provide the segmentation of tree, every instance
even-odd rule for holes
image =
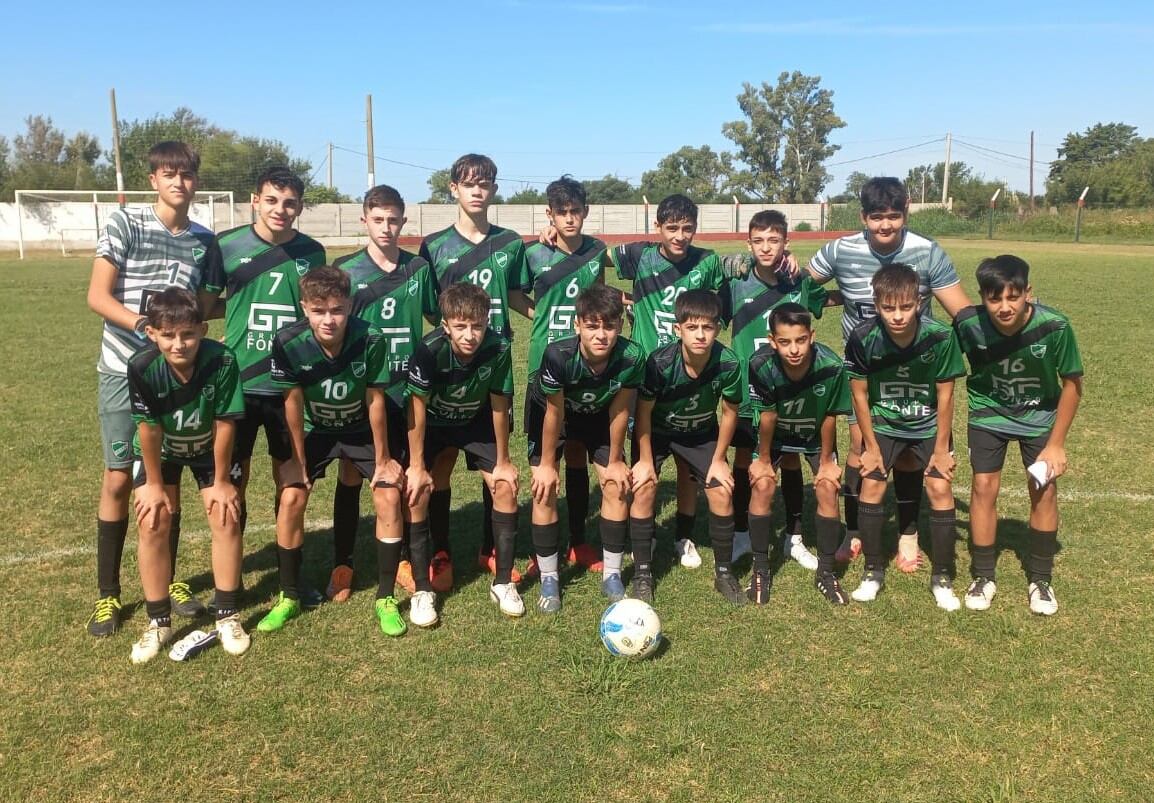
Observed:
[[[25,118],[26,132],[13,138],[11,164],[6,166],[7,177],[4,181],[4,198],[10,199],[15,189],[81,190],[106,188],[110,179],[108,172],[97,164],[100,154],[99,142],[86,132],[80,132],[69,138],[53,124],[49,116],[33,115]],[[4,145],[4,160],[7,164],[7,141]]]
[[[9,156],[9,143],[5,137],[0,136],[0,198],[5,197],[9,190],[10,165],[8,160]]]
[[[859,171],[854,171],[847,177],[845,188],[842,194],[833,197],[831,201],[835,203],[847,203],[859,200],[860,196],[861,190],[865,183],[870,180],[871,176]]]
[[[510,196],[506,202],[512,204],[546,204],[547,200],[546,195],[541,191],[526,185],[521,189]]]
[[[607,174],[604,178],[584,182],[588,204],[621,204],[634,203],[640,200],[640,191],[627,181],[616,176]]]
[[[671,194],[682,193],[699,203],[711,203],[725,200],[724,193],[729,184],[732,170],[732,159],[731,154],[714,152],[707,144],[697,148],[685,145],[677,151],[664,157],[659,161],[655,170],[647,171],[642,175],[640,191],[655,202]]]
[[[447,204],[452,202],[452,199],[449,187],[450,181],[450,172],[449,168],[434,171],[427,180],[430,191],[430,195],[426,202],[432,204]]]
[[[308,187],[305,192],[303,199],[306,205],[326,203],[357,203],[357,199],[347,195],[334,188],[331,188],[324,185],[315,184]]]
[[[1058,150],[1060,158],[1052,162],[1047,184],[1047,197],[1052,202],[1075,202],[1086,186],[1090,187],[1087,202],[1099,204],[1140,205],[1149,203],[1154,194],[1154,185],[1150,180],[1149,161],[1154,141],[1140,138],[1135,127],[1121,123],[1099,124],[1086,128],[1083,134],[1069,133]]]
[[[760,199],[796,203],[813,202],[831,178],[822,163],[840,148],[829,143],[830,132],[847,124],[833,112],[832,91],[819,88],[820,77],[781,72],[775,87],[764,81],[759,88],[746,82],[737,98],[739,106],[747,119],[726,123],[722,127],[723,134],[737,145],[736,158],[747,167],[733,174],[733,185]]]

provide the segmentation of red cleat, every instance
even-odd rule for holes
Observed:
[[[861,542],[859,538],[849,532],[848,531],[842,543],[835,552],[835,561],[842,564],[848,564],[858,557],[861,551]]]
[[[491,553],[487,555],[481,552],[478,556],[478,567],[492,575],[496,575],[496,563],[495,554]],[[520,582],[522,578],[521,574],[514,566],[511,572],[511,582],[515,584]]]
[[[430,581],[434,590],[439,593],[446,593],[452,590],[453,582],[453,566],[449,555],[445,550],[440,550],[434,556],[430,563]]]
[[[569,550],[567,558],[570,564],[577,564],[592,572],[599,572],[603,570],[602,552],[588,543],[583,543],[572,547]]]

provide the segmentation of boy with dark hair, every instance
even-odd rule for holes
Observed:
[[[212,535],[212,564],[215,589],[216,629],[224,650],[234,655],[244,654],[251,642],[239,619],[238,606],[242,553],[238,494],[230,478],[235,421],[244,413],[236,358],[226,346],[205,337],[207,331],[196,296],[184,288],[169,287],[151,298],[145,328],[150,344],[135,353],[128,361],[127,377],[137,431],[133,446],[137,456],[135,505],[139,530],[138,558],[148,620],[145,632],[133,646],[130,659],[137,664],[152,660],[172,637],[170,585],[172,558],[169,536],[177,505],[182,471],[187,466],[200,489]]]
[[[298,282],[304,320],[283,327],[273,339],[269,378],[284,391],[284,410],[291,446],[291,458],[281,465],[280,483],[283,489],[277,520],[277,552],[281,591],[274,606],[256,626],[261,632],[276,632],[301,613],[300,590],[304,518],[313,483],[324,475],[328,463],[347,458],[372,486],[375,512],[378,561],[378,588],[374,607],[380,629],[387,636],[400,636],[407,630],[394,595],[395,577],[401,549],[402,527],[401,502],[402,469],[390,451],[385,395],[390,379],[386,337],[364,320],[350,316],[351,303],[349,274],[335,267],[321,266],[310,271]]]
[[[520,280],[521,292],[526,298],[524,305],[532,322],[529,345],[528,386],[530,395],[535,391],[537,376],[546,347],[557,340],[571,338],[576,324],[579,335],[582,327],[574,317],[576,300],[583,291],[604,281],[605,243],[581,233],[588,210],[584,186],[570,176],[565,175],[545,187],[548,204],[546,214],[557,236],[553,243],[535,242],[526,247]],[[585,528],[589,503],[589,479],[585,444],[571,437],[565,439],[565,492],[567,505],[569,538],[568,560],[592,571],[601,571],[601,554],[585,541]],[[527,402],[525,421],[528,428],[533,405]],[[612,336],[620,334],[619,326]]]
[[[1083,365],[1069,319],[1054,309],[1030,301],[1029,266],[1024,260],[1010,254],[982,260],[976,272],[983,305],[967,308],[958,314],[954,327],[971,368],[967,383],[969,415],[968,438],[973,477],[971,497],[972,580],[965,597],[966,608],[988,610],[995,593],[997,502],[1007,443],[1017,440],[1023,464],[1029,469],[1030,537],[1027,561],[1029,608],[1034,614],[1056,614],[1058,605],[1051,584],[1057,541],[1058,513],[1056,479],[1067,471],[1066,439],[1082,395]]]
[[[853,329],[876,314],[870,282],[872,276],[882,265],[899,262],[913,266],[919,274],[919,315],[931,318],[930,297],[935,298],[951,318],[970,303],[949,257],[936,242],[907,230],[909,197],[903,183],[896,177],[875,177],[866,182],[860,193],[863,232],[826,243],[809,263],[808,272],[819,284],[833,279],[837,282],[840,300],[844,305],[842,320],[843,339],[847,341]],[[900,570],[910,572],[917,570],[919,562],[917,529],[922,491],[922,475],[912,458],[904,457],[894,467],[894,491],[898,501],[899,547],[896,563]],[[850,452],[847,461],[843,491],[845,496],[846,542],[838,552],[839,560],[847,562],[857,555],[860,544],[858,537],[858,492],[860,481],[861,430],[852,416],[850,422]]]
[[[416,626],[429,627],[437,623],[436,597],[429,573],[431,494],[448,490],[459,450],[465,453],[469,470],[478,470],[493,498],[492,527],[495,537],[495,576],[489,594],[504,615],[517,618],[525,613],[512,573],[517,524],[518,472],[509,455],[509,429],[512,388],[510,343],[489,325],[491,299],[479,286],[461,282],[447,287],[440,295],[442,324],[419,343],[411,358],[407,385],[408,411],[409,465],[406,474],[406,489],[411,525],[410,549],[416,592],[411,600],[410,621]]]
[[[640,385],[644,371],[644,355],[638,345],[620,335],[625,314],[620,292],[603,284],[594,284],[576,296],[572,318],[577,335],[548,344],[529,396],[526,414],[530,464],[532,468],[532,536],[542,582],[538,608],[547,614],[561,610],[558,568],[559,530],[556,504],[559,481],[556,466],[559,456],[573,442],[593,459],[602,490],[601,525],[603,556],[599,559],[610,596],[623,596],[620,578],[628,515],[628,494],[631,484],[629,466],[625,463],[624,446],[635,389]]]
[[[158,195],[153,206],[119,209],[111,214],[99,238],[87,296],[88,306],[103,319],[101,351],[98,363],[98,409],[105,466],[97,514],[97,565],[99,597],[87,622],[88,634],[99,637],[112,635],[121,627],[120,566],[128,525],[129,503],[132,486],[132,443],[135,433],[126,374],[128,358],[145,342],[149,301],[169,285],[197,291],[201,284],[206,256],[213,233],[190,219],[189,212],[198,185],[199,155],[181,141],[158,142],[149,151],[149,182]],[[199,616],[204,610],[184,582],[175,582],[175,562],[180,529],[179,502],[177,498],[169,529],[172,562],[169,593],[175,612],[184,616]]]
[[[398,239],[406,222],[404,201],[395,189],[387,185],[377,185],[365,194],[361,221],[366,226],[369,242],[365,248],[335,260],[332,266],[348,271],[353,295],[351,314],[368,322],[381,332],[386,341],[390,379],[385,395],[389,442],[393,456],[405,466],[407,437],[405,424],[404,391],[410,357],[423,332],[424,319],[437,313],[430,266],[423,258],[399,248]],[[333,506],[334,564],[326,594],[334,602],[345,602],[350,596],[353,577],[353,560],[359,517],[361,477],[349,460],[341,460]],[[415,591],[409,561],[402,558],[397,571],[397,584],[411,593]]]
[[[876,317],[862,323],[852,331],[845,349],[854,409],[863,439],[859,509],[859,526],[866,568],[861,585],[850,594],[855,601],[870,602],[884,588],[885,560],[882,550],[883,499],[889,472],[902,457],[925,475],[925,487],[930,501],[931,575],[930,587],[938,607],[951,612],[962,606],[952,588],[955,570],[956,513],[951,483],[955,466],[952,443],[955,379],[965,373],[958,341],[950,326],[919,316],[919,273],[910,265],[891,263],[880,268],[872,279]]]
[[[738,409],[742,400],[741,373],[736,354],[716,341],[720,323],[721,303],[714,291],[694,288],[679,295],[674,305],[673,334],[679,339],[652,352],[647,359],[634,426],[633,500],[629,518],[635,566],[633,596],[649,603],[653,598],[653,579],[650,565],[654,538],[654,520],[657,478],[661,463],[672,454],[683,459],[692,477],[704,487],[710,511],[709,528],[716,567],[715,588],[730,602],[743,605],[747,600],[731,570],[734,528],[732,499],[733,481],[726,454],[737,425]],[[720,426],[716,415],[719,401],[722,407]]]
[[[756,458],[750,465],[751,498],[749,508],[749,525],[754,564],[747,595],[756,605],[768,603],[772,582],[770,554],[770,511],[776,483],[776,469],[790,459],[799,463],[803,456],[814,474],[813,486],[817,504],[815,527],[818,554],[814,585],[831,604],[845,605],[849,601],[835,573],[835,553],[841,536],[837,502],[841,474],[836,451],[836,417],[850,411],[849,387],[842,359],[827,347],[814,341],[811,312],[796,302],[785,302],[774,307],[769,315],[770,342],[757,349],[749,367],[750,412],[758,433]],[[783,492],[790,509],[783,468]],[[800,499],[792,503],[800,510]]]

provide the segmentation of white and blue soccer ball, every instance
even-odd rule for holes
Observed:
[[[643,658],[655,653],[662,640],[661,621],[655,610],[649,605],[641,600],[626,598],[611,604],[603,613],[600,620],[599,631],[602,642],[612,655],[630,658]]]

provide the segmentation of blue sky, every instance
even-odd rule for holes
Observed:
[[[525,2],[521,0],[406,3],[188,3],[163,7],[134,0],[108,5],[65,1],[18,5],[5,13],[5,68],[0,71],[0,136],[19,134],[26,114],[46,113],[68,134],[84,128],[111,144],[108,89],[115,86],[121,119],[145,118],[183,105],[221,126],[286,142],[294,154],[312,161],[322,181],[328,141],[336,145],[335,184],[352,195],[366,189],[364,95],[373,94],[377,180],[395,184],[410,201],[426,198],[428,169],[443,167],[466,150],[488,153],[498,162],[503,192],[543,185],[564,171],[586,179],[613,173],[635,182],[664,155],[686,145],[729,149],[720,126],[741,116],[735,100],[744,82],[774,82],[783,70],[819,75],[847,126],[833,134],[841,149],[828,163],[834,179],[825,191],[837,194],[851,171],[902,176],[914,165],[942,161],[946,131],[954,133],[953,157],[1025,191],[1029,132],[1036,131],[1036,189],[1042,191],[1048,163],[1064,136],[1098,122],[1125,122],[1154,137],[1154,105],[1150,83],[1154,34],[1154,11],[1148,2],[1035,2],[766,4],[755,2]]]

